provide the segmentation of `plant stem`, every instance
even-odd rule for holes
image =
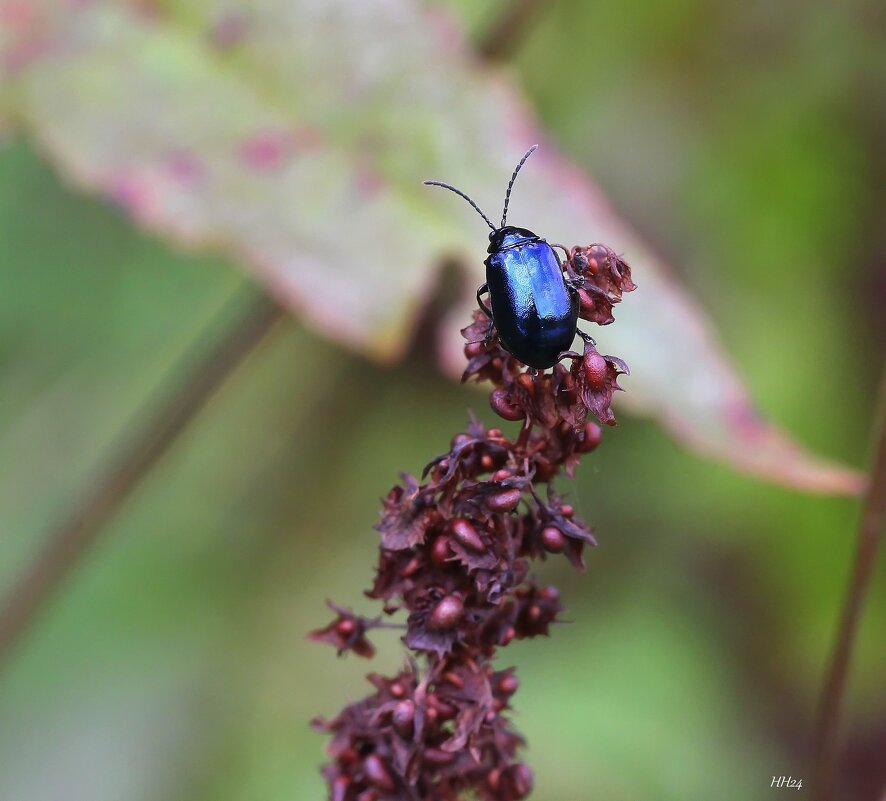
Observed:
[[[822,688],[813,743],[813,797],[815,801],[830,801],[834,794],[840,743],[840,722],[853,647],[875,564],[875,560],[886,513],[886,372],[881,383],[879,415],[875,425],[873,462],[868,486],[863,503],[854,563],[828,671]]]
[[[114,463],[97,481],[79,506],[75,507],[48,538],[31,565],[13,585],[0,607],[0,667],[8,659],[14,648],[45,604],[60,587],[89,547],[93,545],[104,527],[146,475],[165,454],[223,383],[287,313],[280,306],[263,293],[197,364],[189,369],[183,382],[160,404],[152,418],[118,454]]]
[[[503,10],[488,28],[476,46],[477,52],[488,61],[505,61],[517,51],[522,44],[531,24],[547,5],[541,0],[510,0]]]

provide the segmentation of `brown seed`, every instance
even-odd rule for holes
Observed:
[[[449,764],[455,760],[457,754],[445,751],[439,748],[431,747],[427,747],[424,751],[424,757],[426,762],[432,765],[440,766]]]
[[[451,441],[451,450],[456,450],[463,447],[468,444],[471,440],[470,436],[464,433],[459,433],[454,436]]]
[[[353,634],[357,629],[357,623],[352,619],[346,618],[339,621],[336,625],[336,630],[339,635],[344,638],[347,638]]]
[[[545,600],[554,601],[559,601],[560,595],[559,590],[553,586],[547,586],[539,589],[539,596]]]
[[[554,553],[561,553],[565,547],[566,542],[566,538],[562,532],[557,528],[553,526],[547,526],[542,530],[541,535],[542,544],[547,551]]]
[[[422,561],[420,557],[414,556],[401,571],[400,574],[401,578],[408,578],[415,574],[422,566]]]
[[[500,785],[501,771],[497,768],[493,768],[488,774],[486,778],[487,784],[492,791],[496,793]]]
[[[531,622],[537,622],[541,618],[542,614],[541,608],[537,605],[533,604],[528,611],[528,616]]]
[[[574,515],[574,507],[570,504],[562,504],[560,507],[561,514],[565,517],[570,518]]]
[[[393,682],[389,687],[389,691],[391,695],[395,698],[402,698],[405,694],[405,690],[402,684],[398,682]]]
[[[498,689],[502,694],[511,695],[515,693],[519,686],[519,680],[512,674],[508,674],[501,678],[498,683]]]
[[[491,511],[502,512],[513,511],[519,503],[522,494],[520,489],[516,488],[512,488],[492,495],[487,498],[486,504]]]
[[[490,406],[494,412],[504,419],[511,421],[515,421],[522,420],[525,415],[521,407],[517,404],[513,402],[507,390],[503,387],[499,387],[490,394],[489,400]]]
[[[437,721],[439,714],[436,709],[432,708],[428,708],[425,712],[425,720],[428,725],[433,725]]]
[[[586,423],[582,438],[578,446],[578,451],[584,453],[592,451],[600,444],[602,437],[602,432],[600,426],[592,422]]]
[[[599,391],[605,388],[608,374],[608,367],[606,359],[596,351],[590,351],[584,357],[584,373],[590,387],[595,390]]]
[[[450,720],[456,716],[458,711],[454,706],[443,701],[434,694],[432,693],[427,696],[428,705],[437,710],[441,720]]]
[[[472,342],[465,345],[464,351],[467,358],[472,358],[481,354],[483,350],[483,342]]]
[[[518,376],[517,381],[519,384],[529,395],[534,396],[536,387],[532,376],[527,373],[522,373]]]
[[[457,625],[461,619],[464,609],[464,605],[462,599],[456,595],[449,595],[440,600],[435,607],[428,619],[428,628],[432,630],[439,631],[449,630]]]
[[[396,786],[394,781],[383,760],[376,754],[370,754],[364,761],[364,771],[369,782],[379,789],[385,792],[392,792]]]
[[[507,469],[503,468],[493,473],[490,480],[496,481],[500,481],[511,477],[511,473]]]
[[[443,674],[443,678],[450,684],[458,689],[464,688],[464,682],[460,676],[456,673],[449,671]]]
[[[491,455],[487,454],[483,454],[480,461],[482,466],[484,470],[490,470],[494,467],[495,462]]]
[[[487,439],[499,439],[503,437],[503,433],[501,429],[493,427],[493,428],[488,429],[487,434]]]
[[[444,535],[439,535],[433,542],[431,548],[431,559],[433,563],[437,568],[441,568],[445,566],[448,559],[453,556],[449,543],[448,537]]]
[[[456,518],[451,521],[450,526],[453,536],[461,545],[476,552],[481,552],[486,550],[486,546],[475,528],[467,518]]]
[[[513,787],[515,794],[515,798],[520,799],[524,798],[530,794],[533,788],[534,781],[532,771],[527,765],[520,763],[509,768],[508,771]]]
[[[415,706],[412,700],[407,699],[397,703],[392,712],[392,723],[394,727],[402,736],[406,737],[410,736],[412,732],[415,713]]]
[[[337,776],[332,783],[331,794],[331,801],[345,801],[348,789],[351,783],[350,777],[345,776]]]

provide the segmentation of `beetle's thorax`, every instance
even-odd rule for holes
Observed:
[[[506,249],[522,244],[539,240],[538,236],[530,230],[513,226],[506,226],[493,231],[490,235],[490,243],[487,252],[491,254]]]

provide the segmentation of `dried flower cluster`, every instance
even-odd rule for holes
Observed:
[[[416,654],[398,676],[369,676],[376,693],[346,708],[331,721],[314,721],[317,728],[332,735],[329,751],[332,762],[323,770],[329,782],[331,801],[455,801],[469,797],[497,801],[515,801],[529,796],[533,773],[515,757],[524,740],[512,727],[507,713],[518,682],[513,669],[496,670],[492,663],[498,648],[518,639],[546,635],[562,609],[557,588],[538,585],[530,573],[530,560],[560,553],[581,570],[584,545],[595,543],[592,532],[550,484],[561,469],[571,476],[581,455],[594,449],[600,441],[601,427],[587,420],[589,411],[605,424],[615,424],[610,405],[619,375],[628,371],[622,360],[599,354],[589,337],[582,354],[568,352],[550,372],[528,370],[501,347],[486,318],[477,310],[472,324],[463,330],[468,363],[463,380],[489,380],[494,386],[489,400],[494,411],[507,421],[524,421],[516,440],[473,419],[466,432],[455,435],[448,452],[426,465],[422,483],[408,475],[386,496],[379,524],[381,547],[375,582],[367,596],[384,601],[384,615],[406,612],[404,643]],[[602,244],[569,249],[566,270],[579,292],[582,318],[601,324],[613,322],[612,305],[634,287],[627,264]],[[381,618],[367,619],[332,604],[336,619],[310,637],[369,658],[374,653],[366,631],[386,625]]]

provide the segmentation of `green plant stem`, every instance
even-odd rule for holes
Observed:
[[[224,382],[287,313],[263,293],[208,352],[187,370],[184,380],[157,408],[152,418],[118,454],[112,466],[95,483],[80,505],[75,508],[48,537],[31,565],[12,586],[0,607],[0,667],[4,664],[41,609],[64,582],[84,553],[95,543],[105,526],[145,476],[164,455]]]
[[[841,718],[853,648],[876,561],[876,556],[886,513],[886,372],[881,383],[879,415],[876,423],[873,460],[868,486],[863,503],[853,568],[827,673],[822,688],[813,743],[813,801],[829,801],[833,799],[839,758]]]

